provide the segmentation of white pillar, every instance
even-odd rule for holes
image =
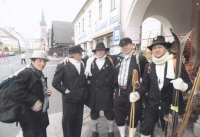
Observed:
[[[93,44],[92,49],[95,49],[97,43],[96,40],[93,40]]]
[[[92,53],[92,51],[93,41],[89,42],[87,42],[87,55],[89,55],[89,57]]]
[[[104,39],[103,42],[106,48],[108,48],[107,41],[107,36],[104,36],[103,39]]]

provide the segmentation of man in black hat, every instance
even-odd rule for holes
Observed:
[[[122,52],[117,58],[115,69],[115,75],[114,82],[117,89],[115,93],[114,105],[114,109],[115,121],[119,129],[121,136],[121,137],[125,137],[125,125],[127,117],[129,118],[130,114],[131,103],[129,101],[129,96],[132,91],[133,91],[132,82],[132,73],[134,69],[138,71],[139,76],[138,81],[143,73],[145,64],[148,63],[145,57],[141,55],[137,56],[135,55],[134,51],[134,47],[130,38],[126,37],[126,38],[121,39],[119,45],[121,48]],[[142,99],[139,99],[136,103],[134,122],[134,127],[130,127],[133,129],[129,131],[131,131],[135,130],[137,126],[138,121],[141,117],[142,113]],[[129,134],[134,137],[134,135],[133,131]]]
[[[175,75],[174,68],[175,68],[172,54],[169,54],[168,50],[171,46],[171,43],[169,43],[165,42],[165,38],[162,36],[158,36],[153,39],[153,43],[147,48],[152,51],[152,63],[145,66],[145,70],[142,78],[142,83],[140,87],[137,91],[138,92],[132,93],[130,95],[130,102],[134,102],[138,100],[148,92],[147,103],[146,101],[144,112],[144,119],[142,124],[140,128],[141,136],[142,137],[150,137],[153,133],[155,125],[160,117],[162,128],[164,131],[165,120],[164,122],[163,117],[166,121],[166,117],[169,115],[170,107],[170,106],[172,102],[173,92],[173,88],[178,90],[181,91],[179,97],[179,115],[183,115],[184,113],[184,105],[183,98],[181,92],[185,92],[189,91],[192,87],[192,84],[188,75],[185,69],[185,65],[182,65],[181,78],[175,79]]]
[[[104,43],[101,42],[97,44],[95,49],[91,51],[93,51],[95,55],[95,56],[90,57],[87,61],[85,74],[88,76],[89,84],[89,95],[88,102],[86,103],[89,108],[91,109],[90,116],[92,120],[92,131],[93,129],[92,137],[99,137],[99,132],[98,134],[97,128],[98,120],[100,111],[103,110],[108,124],[108,137],[114,137],[113,128],[114,113],[113,112],[113,100],[114,86],[113,82],[114,78],[114,63],[113,59],[106,54],[109,50],[110,49],[105,47]]]
[[[71,57],[66,65],[62,64],[58,64],[57,68],[56,69],[52,83],[53,87],[62,93],[63,109],[63,116],[62,121],[63,131],[64,137],[80,137],[81,135],[82,124],[83,116],[84,101],[86,100],[88,94],[87,83],[86,77],[84,73],[85,71],[84,66],[81,60],[82,60],[82,52],[84,52],[84,50],[79,46],[81,45],[74,45],[76,46],[71,46],[69,49],[69,53]]]

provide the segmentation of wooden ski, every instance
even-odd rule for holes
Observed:
[[[184,37],[181,41],[181,43],[178,37],[173,31],[171,28],[170,30],[174,38],[177,48],[176,62],[175,79],[180,78],[181,74],[182,62],[182,58],[185,45],[186,42],[189,37],[193,31],[195,29],[193,29],[186,35]],[[178,108],[179,96],[179,92],[181,91],[179,91],[175,89],[174,88],[173,92],[172,107],[171,105],[172,113],[172,121],[171,132],[170,130],[171,134],[170,136],[174,137],[178,137]]]
[[[200,69],[198,69],[198,72],[196,78],[195,78],[193,86],[190,92],[190,94],[189,98],[187,102],[187,105],[185,110],[186,112],[183,117],[183,119],[181,125],[179,129],[180,129],[179,137],[182,137],[186,128],[188,121],[193,110],[192,103],[193,105],[194,95],[195,93],[200,90]]]

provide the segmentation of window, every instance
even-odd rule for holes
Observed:
[[[103,18],[102,17],[102,0],[99,0],[99,19]]]
[[[84,17],[82,20],[82,32],[84,32]]]
[[[104,41],[104,39],[102,38],[100,38],[96,40],[96,43],[99,43]]]
[[[79,23],[79,35],[80,33],[80,21]]]
[[[89,12],[89,28],[91,25],[91,9]]]
[[[113,45],[113,36],[108,36],[107,39],[107,47],[109,47]]]
[[[111,0],[111,11],[115,9],[115,0]]]

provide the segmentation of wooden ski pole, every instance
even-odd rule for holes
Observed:
[[[135,108],[135,103],[132,103],[131,106],[130,117],[129,118],[130,120],[129,125],[129,129],[128,136],[131,137],[135,137],[130,134],[131,132],[134,136],[134,122]],[[138,71],[134,69],[132,73],[132,80],[133,92],[135,92],[135,90],[140,86],[136,86],[139,84],[138,77]]]
[[[184,133],[186,127],[191,114],[193,110],[192,107],[193,99],[194,99],[193,97],[195,92],[200,90],[200,69],[199,67],[198,72],[196,78],[195,78],[193,86],[191,92],[190,90],[190,95],[188,101],[187,100],[187,105],[185,110],[186,112],[183,117],[182,123],[180,129],[179,137],[182,137]]]
[[[13,77],[14,76],[14,72],[12,68],[9,60],[7,56],[3,56],[5,57],[6,57],[6,58],[8,62],[8,64],[12,72]]]

